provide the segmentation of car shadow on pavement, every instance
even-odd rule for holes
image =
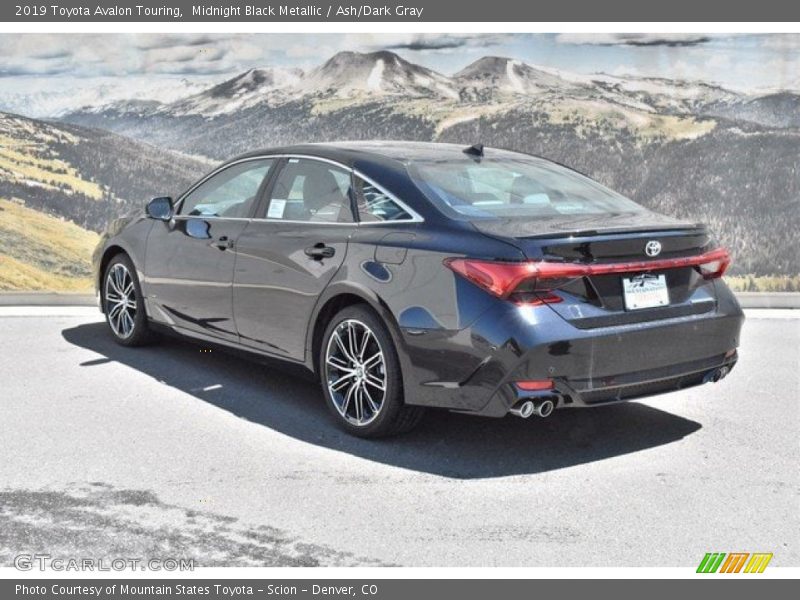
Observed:
[[[127,348],[117,345],[108,334],[104,323],[90,323],[62,330],[66,342],[102,355],[81,364],[86,370],[110,361],[123,364],[239,417],[307,442],[389,465],[451,478],[469,479],[540,473],[614,457],[674,442],[700,429],[700,423],[637,403],[627,403],[593,409],[556,411],[549,419],[483,418],[443,411],[430,411],[417,429],[405,435],[383,440],[364,440],[352,437],[339,430],[328,413],[318,384],[282,364],[265,365],[233,354],[165,336],[158,344],[142,348]]]

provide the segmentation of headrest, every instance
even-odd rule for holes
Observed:
[[[510,199],[510,203],[523,203],[526,197],[539,194],[547,194],[547,189],[537,181],[527,176],[520,176],[515,178],[511,186]]]
[[[335,177],[328,169],[322,168],[310,170],[305,176],[303,186],[303,197],[305,206],[307,209],[315,211],[332,204],[341,204],[344,199],[343,195]]]

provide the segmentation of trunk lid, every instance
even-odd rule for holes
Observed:
[[[715,247],[714,240],[703,225],[679,221],[648,212],[642,214],[595,217],[474,221],[474,226],[485,234],[502,238],[517,245],[529,260],[588,265],[611,265],[621,263],[641,263],[644,267],[623,273],[594,274],[560,282],[554,291],[561,301],[547,305],[574,326],[583,329],[638,323],[663,319],[692,316],[715,310],[716,294],[713,280],[706,279],[695,266],[652,268],[647,264],[658,265],[667,260],[701,255]],[[658,304],[636,308],[635,294],[641,286],[647,286]]]
[[[632,232],[663,231],[704,229],[704,225],[693,222],[679,220],[649,211],[644,210],[636,213],[629,213],[594,215],[571,215],[527,217],[516,216],[507,218],[479,219],[471,221],[474,227],[485,234],[500,237],[534,240],[538,238],[557,237],[564,238],[572,235],[584,238],[596,234],[606,234]]]

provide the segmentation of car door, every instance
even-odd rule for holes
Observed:
[[[347,242],[354,229],[351,201],[351,171],[345,167],[319,159],[292,157],[284,160],[270,185],[261,208],[239,237],[237,262],[234,277],[233,299],[235,320],[242,344],[276,355],[297,360],[304,360],[306,334],[309,318],[319,296],[342,264],[347,250]]]
[[[155,223],[148,238],[145,267],[145,279],[152,318],[188,332],[217,339],[238,341],[232,307],[232,283],[237,251],[236,241],[250,219],[270,169],[276,160],[268,158],[254,158],[232,164],[211,175],[192,189],[179,200],[174,218],[168,222]]]

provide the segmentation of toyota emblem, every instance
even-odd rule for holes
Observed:
[[[661,242],[654,240],[650,240],[652,241],[648,241],[645,247],[645,252],[647,256],[653,257],[657,256],[661,253],[662,247]]]

